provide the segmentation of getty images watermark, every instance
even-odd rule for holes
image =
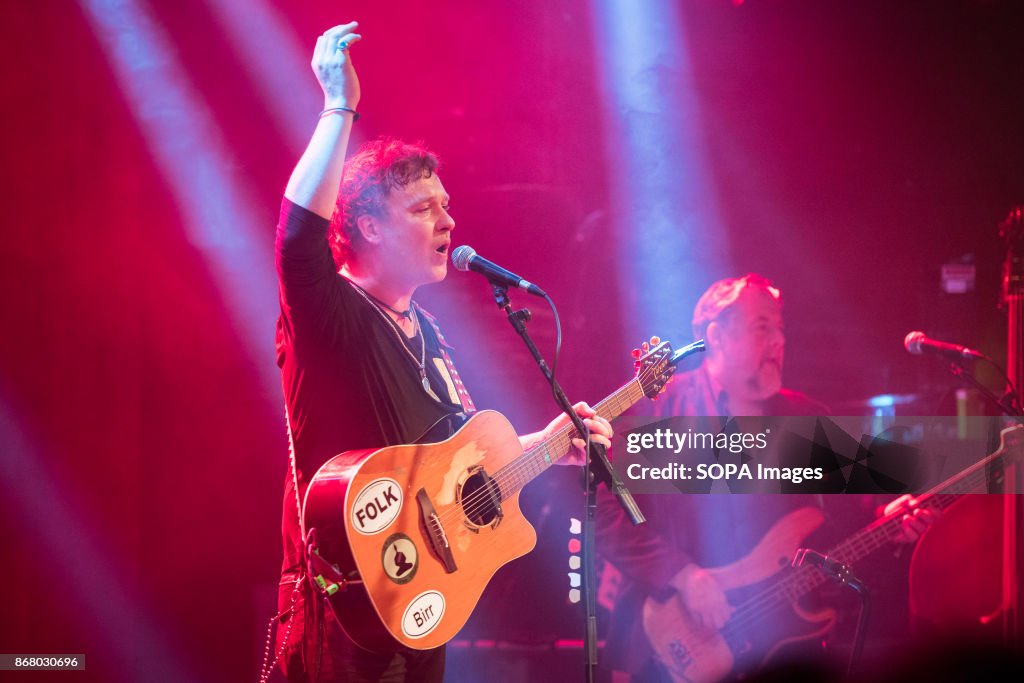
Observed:
[[[883,419],[856,417],[676,417],[654,420],[647,418],[622,418],[617,424],[614,453],[617,469],[635,493],[922,493],[942,484],[948,484],[948,493],[998,492],[1003,465],[1018,456],[1019,447],[1015,441],[1000,452],[989,447],[990,441],[998,443],[1002,424],[989,418],[887,417]]]

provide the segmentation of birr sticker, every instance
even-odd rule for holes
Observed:
[[[412,600],[405,610],[402,620],[402,629],[404,634],[411,639],[418,639],[430,633],[440,624],[445,608],[445,598],[441,593],[435,590],[423,592]]]

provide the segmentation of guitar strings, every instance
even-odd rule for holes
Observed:
[[[691,640],[698,645],[705,645],[714,639],[719,633],[727,640],[738,632],[742,633],[751,623],[761,619],[766,615],[777,609],[795,601],[827,580],[824,574],[808,566],[801,566],[794,572],[788,574],[769,590],[751,598],[736,607],[733,615],[719,631],[699,634]],[[842,543],[827,554],[841,558],[845,554]],[[875,548],[868,549],[866,542],[857,541],[849,545],[864,544],[865,554],[882,546],[885,542],[877,544]],[[886,524],[894,520],[889,519]]]
[[[722,630],[734,631],[751,621],[763,617],[765,613],[777,608],[780,597],[792,602],[823,583],[827,578],[825,574],[805,566],[781,580],[771,592],[753,597],[736,608],[736,616],[730,619]],[[904,510],[898,510],[833,548],[827,554],[845,564],[854,562],[886,545],[900,525]],[[964,494],[943,494],[937,492],[948,486],[948,481],[920,497],[918,508],[936,507],[944,510]],[[977,465],[954,478],[977,479]],[[983,482],[973,481],[969,486],[976,488]],[[997,457],[1003,454],[1001,450],[989,457]],[[987,459],[978,465],[984,464]]]
[[[530,470],[540,467],[536,457],[542,452],[562,441],[568,442],[569,426],[562,428],[546,440],[524,452],[498,470],[491,480],[501,494],[503,500],[520,489],[525,482],[519,483],[520,476]],[[461,505],[453,505],[441,515],[443,522],[450,522],[462,516],[471,518],[485,509],[491,504],[491,486],[484,486],[465,497]],[[535,473],[543,472],[543,467]]]
[[[759,620],[773,611],[798,599],[825,581],[825,575],[807,566],[802,566],[792,573],[788,574],[769,590],[751,598],[736,607],[733,615],[719,631],[698,633],[690,641],[695,645],[706,645],[720,635],[726,641],[749,628],[750,624]],[[838,548],[828,555],[835,555],[839,552]]]
[[[564,456],[551,459],[549,447],[558,446],[559,450],[567,450],[571,438],[570,433],[575,433],[574,427],[570,424],[563,427],[545,440],[529,449],[499,469],[492,480],[501,492],[503,500],[520,489],[534,477],[544,471],[548,465]],[[440,515],[442,522],[450,522],[463,515],[471,518],[489,506],[491,501],[490,488],[485,486],[469,495],[464,499],[461,506],[457,505],[451,507]],[[602,414],[602,408],[619,402],[618,398],[643,379],[642,374],[596,405],[598,414]],[[543,452],[548,454],[547,462],[542,462],[539,457]],[[523,477],[530,470],[535,470],[532,476]],[[627,407],[633,403],[628,401]]]
[[[529,477],[520,483],[521,476],[529,470],[535,470],[534,476],[545,470],[548,464],[541,462],[539,456],[546,451],[550,460],[550,447],[564,445],[567,450],[574,427],[570,424],[563,427],[545,440],[529,449],[499,469],[492,480],[498,487],[504,498],[518,490],[533,477]],[[470,517],[479,512],[490,503],[490,491],[485,487],[465,497],[461,506],[466,515]],[[597,405],[598,413],[602,413],[601,408],[617,402],[617,398],[625,392],[633,385],[645,378],[642,373]],[[459,516],[460,512],[457,506],[446,511],[444,521],[449,521],[454,517]],[[564,456],[557,456],[552,462]]]
[[[698,645],[706,645],[720,633],[725,640],[743,630],[772,611],[797,600],[826,581],[827,575],[808,566],[802,566],[782,579],[771,589],[749,599],[736,607],[733,615],[719,631],[699,634],[691,640]],[[854,562],[886,545],[901,522],[904,511],[898,509],[885,518],[841,543],[828,552],[827,556],[837,558],[843,565]],[[944,509],[960,498],[961,494],[942,494],[937,492],[947,486],[948,481],[920,497],[918,508],[935,507]],[[979,473],[973,466],[957,476],[965,480]],[[1001,455],[1001,450],[989,457]],[[971,486],[977,487],[978,482],[972,482]]]
[[[561,454],[543,465],[538,459],[540,453],[548,450],[548,445],[558,445],[560,450],[567,449],[571,440],[570,432],[579,436],[571,422],[547,439],[531,448],[501,468],[492,480],[496,483],[500,491],[510,493],[519,490],[535,476],[544,471],[548,465],[565,456]],[[599,415],[608,419],[608,415],[602,413],[602,407],[614,404],[612,420],[646,395],[644,388],[655,377],[664,371],[655,368],[653,363],[642,368],[633,379],[604,399],[595,406]],[[479,492],[475,492],[465,499],[462,506],[468,516],[480,512],[489,504],[490,496],[485,486]],[[449,522],[460,515],[456,506],[446,512],[444,522]],[[622,399],[634,386],[639,390],[639,395],[634,398],[626,398],[624,406],[620,406]],[[532,476],[526,477],[521,482],[517,480],[530,468],[538,469]],[[511,487],[507,486],[510,482],[516,484]]]
[[[559,450],[567,449],[571,441],[570,431],[578,436],[571,422],[540,443],[532,447],[499,469],[492,480],[503,494],[503,500],[526,484],[546,469],[548,465],[562,458],[564,454],[556,457],[545,464],[541,464],[538,459],[541,452],[548,452],[549,445],[558,445],[564,441],[564,446],[559,446]],[[646,394],[643,387],[662,371],[655,369],[653,365],[647,365],[634,378],[597,404],[598,414],[602,414],[600,408],[614,403],[618,404],[626,393],[636,385],[639,390],[639,397],[626,400],[626,404],[620,411],[617,404],[614,409],[619,411],[612,417],[616,417],[637,402]],[[485,509],[490,503],[490,487],[485,486],[465,498],[461,506],[455,505],[439,515],[439,520],[444,524],[455,521],[461,516],[471,517]],[[519,482],[519,477],[532,467],[538,470],[532,475]],[[507,486],[510,482],[516,484],[511,487]]]
[[[772,589],[751,598],[737,606],[732,616],[719,631],[698,634],[691,642],[697,645],[706,645],[719,636],[728,641],[771,612],[794,602],[825,582],[827,577],[821,572],[807,566],[803,566],[783,577]],[[889,543],[903,517],[904,511],[898,510],[831,549],[827,554],[845,564],[855,562]],[[984,484],[987,479],[984,469],[993,461],[1003,456],[1006,448],[1001,448],[967,469],[951,477],[920,497],[918,507],[923,509],[933,507],[944,509],[960,498],[964,494],[942,494],[942,490],[960,481],[975,489]],[[495,535],[481,545],[485,549],[498,541],[499,537]]]
[[[577,435],[574,426],[570,423],[560,429],[551,436],[521,454],[498,470],[492,480],[497,485],[503,500],[516,491],[546,469],[548,465],[565,456],[561,455],[551,459],[549,446],[559,446],[563,442],[566,451],[571,441],[570,433]],[[462,505],[453,505],[438,517],[445,523],[450,522],[463,515],[471,517],[485,509],[490,503],[490,487],[485,486],[469,495],[462,501]],[[635,385],[639,385],[640,397],[644,395],[642,388],[644,382],[648,381],[655,372],[647,367],[632,380],[595,406],[600,416],[602,407],[618,402],[618,398]],[[537,470],[533,475],[520,482],[519,477],[531,469]],[[545,451],[550,455],[547,462],[541,463],[538,456]],[[627,401],[627,408],[636,401]]]
[[[541,450],[547,450],[548,445],[569,439],[568,433],[574,429],[570,423],[540,444],[528,450],[512,461],[501,468],[492,480],[503,494],[511,495],[512,491],[506,484],[517,479],[520,474],[532,467],[540,467],[534,476],[547,468],[537,462],[536,457]],[[489,487],[484,487],[465,498],[461,507],[469,518],[482,511],[490,502]],[[655,372],[649,367],[641,371],[635,378],[598,404],[598,407],[611,403],[627,392],[634,384],[638,384],[642,398],[644,382],[649,381]],[[970,468],[934,488],[933,492],[940,490],[948,485],[955,479],[973,475],[990,460],[1002,454],[1001,449]],[[447,523],[458,517],[460,513],[459,506],[453,506],[443,513],[443,521]],[[514,487],[517,492],[531,477]],[[506,468],[510,468],[507,472],[503,472]],[[629,406],[636,401],[630,401]]]
[[[780,580],[773,589],[752,598],[738,605],[733,615],[720,631],[723,638],[728,638],[768,613],[798,599],[825,581],[825,575],[808,567],[804,566]],[[853,561],[881,547],[886,543],[902,517],[902,511],[896,511],[887,519],[869,529],[867,534],[859,534],[833,549],[829,554],[845,562],[844,558],[854,556]],[[933,506],[944,508],[960,496],[936,493],[956,478],[965,479],[976,475],[989,461],[1002,454],[1003,449],[922,496],[918,507]],[[542,448],[566,438],[571,426],[567,426],[541,444],[527,451],[516,460],[535,455]],[[482,507],[474,504],[485,495],[467,497],[464,507],[469,515]],[[699,635],[695,640],[699,644],[707,644],[720,632]],[[515,459],[504,481],[524,470],[525,466],[516,467]],[[498,542],[499,537],[495,534],[481,545],[483,550]],[[444,516],[449,519],[458,515],[458,506],[452,506]],[[606,401],[629,388],[628,384]],[[643,379],[642,372],[634,382]]]
[[[520,474],[530,468],[540,468],[537,473],[546,468],[535,459],[538,453],[550,445],[567,439],[572,426],[567,425],[539,445],[530,449],[500,469],[493,480],[505,496],[512,494],[512,488],[506,485],[511,481],[517,479]],[[485,487],[465,498],[461,506],[452,506],[440,516],[443,522],[449,522],[456,518],[463,512],[470,517],[483,510],[485,506],[490,504],[490,491]],[[649,379],[653,371],[643,370],[636,378],[600,403],[598,407],[615,402],[629,390],[635,383],[639,383],[642,391],[643,382]],[[984,463],[977,463],[973,469],[981,467]],[[936,487],[936,490],[943,488],[944,484]],[[517,491],[521,486],[514,487]]]

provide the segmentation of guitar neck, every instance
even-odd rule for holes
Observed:
[[[623,413],[646,396],[657,396],[680,361],[694,354],[705,351],[705,342],[701,339],[673,352],[668,342],[661,342],[636,362],[637,376],[594,406],[598,415],[610,421]],[[503,499],[510,497],[569,452],[572,439],[579,436],[574,426],[569,424],[499,469],[492,477],[497,481]]]
[[[495,472],[492,476],[499,484],[503,499],[508,498],[559,460],[567,455],[573,438],[579,437],[574,425],[569,424],[531,448]],[[642,386],[638,379],[633,379],[594,406],[598,415],[610,421],[623,413],[645,396]]]
[[[931,510],[943,511],[969,492],[982,492],[989,480],[993,465],[1001,468],[1008,450],[1007,442],[1009,434],[1015,437],[1012,447],[1017,448],[1021,445],[1015,441],[1024,430],[1020,425],[1003,430],[1003,444],[997,451],[918,497],[918,507]],[[827,555],[843,564],[851,565],[889,543],[898,534],[905,511],[898,510],[877,520],[830,549]],[[827,575],[813,567],[804,566],[788,575],[774,587],[776,597],[781,600],[795,601],[826,581]],[[745,605],[736,611],[743,611]]]
[[[781,606],[791,604],[827,580],[825,573],[812,566],[805,565],[789,573],[772,587],[740,604],[721,631],[722,635],[734,648],[745,639],[748,632]],[[1012,451],[1014,460],[1019,458],[1021,447],[1024,442],[1024,426],[1018,425],[1003,429],[1000,449],[917,498],[919,507],[935,510],[946,509],[968,492],[983,491],[992,470],[1000,477],[1008,452]],[[890,542],[898,532],[905,511],[899,510],[881,518],[832,548],[826,555],[845,565],[854,563]]]

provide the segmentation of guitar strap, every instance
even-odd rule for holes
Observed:
[[[286,430],[288,439],[290,473],[292,477],[296,501],[296,507],[300,532],[300,536],[305,543],[306,532],[302,517],[298,483],[297,469],[294,440],[290,422],[290,417],[286,404],[285,409]]]
[[[439,343],[442,358],[454,384],[458,398],[467,416],[477,411],[469,394],[456,369],[448,350],[453,348],[445,338],[436,319],[418,304],[413,302],[418,314],[429,323]]]

